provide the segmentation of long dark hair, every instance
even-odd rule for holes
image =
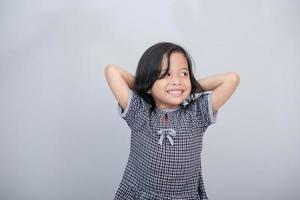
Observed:
[[[151,94],[147,93],[148,90],[151,89],[155,81],[164,77],[168,73],[170,66],[170,59],[171,53],[176,52],[182,53],[185,57],[187,61],[191,84],[191,92],[190,97],[195,97],[195,93],[204,91],[204,90],[197,81],[194,76],[192,68],[192,58],[186,50],[182,47],[176,44],[169,42],[160,42],[155,44],[147,49],[143,54],[139,60],[135,76],[135,80],[134,89],[136,93],[144,99],[147,103],[151,105],[150,112],[155,111],[156,106],[153,98]],[[161,65],[164,54],[167,58],[167,69],[165,73],[160,77],[161,69]],[[189,98],[189,103],[194,99]]]

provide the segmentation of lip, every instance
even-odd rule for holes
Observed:
[[[167,90],[167,93],[170,95],[177,97],[182,95],[184,91],[185,90],[179,89],[170,89],[172,90]]]
[[[167,89],[167,93],[169,91],[179,91],[179,90],[183,91],[185,89],[181,88],[173,88],[171,89]]]

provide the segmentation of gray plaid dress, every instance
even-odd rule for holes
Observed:
[[[216,122],[218,110],[213,114],[211,100],[211,91],[199,92],[193,102],[189,103],[183,103],[179,108],[173,109],[158,110],[150,114],[150,105],[133,91],[129,89],[128,104],[124,111],[118,103],[118,112],[128,125],[131,130],[130,151],[126,167],[114,199],[115,200],[203,200],[209,199],[206,194],[202,176],[201,165],[201,156],[203,135],[209,125]]]

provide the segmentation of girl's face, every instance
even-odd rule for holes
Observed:
[[[156,80],[151,89],[147,92],[151,94],[155,101],[157,109],[170,109],[177,108],[182,102],[188,98],[191,92],[191,83],[187,60],[183,54],[178,52],[173,52],[170,57],[170,67],[169,71],[166,76],[161,79]],[[161,76],[163,75],[167,67],[167,59],[164,55],[162,62]]]

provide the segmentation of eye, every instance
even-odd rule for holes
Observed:
[[[188,72],[182,72],[181,74],[184,76],[188,76]]]
[[[161,79],[165,77],[165,76],[169,74],[170,73],[165,74],[166,71],[162,71],[159,76],[159,79]]]

